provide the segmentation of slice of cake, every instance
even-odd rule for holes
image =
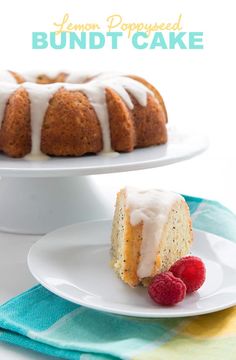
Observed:
[[[192,241],[192,225],[188,205],[182,196],[176,193],[158,190],[140,190],[133,188],[125,188],[118,193],[113,221],[112,232],[112,266],[123,281],[131,286],[135,286],[139,284],[147,285],[153,276],[164,271],[167,271],[174,262],[180,258],[188,254]]]

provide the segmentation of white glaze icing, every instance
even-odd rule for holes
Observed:
[[[112,78],[117,77],[121,77],[128,76],[128,75],[124,73],[111,71],[106,71],[108,72],[103,72],[97,73],[93,76],[96,76],[96,79],[103,80]]]
[[[3,82],[13,83],[17,83],[17,82],[13,75],[7,70],[0,70],[0,81]]]
[[[95,111],[100,123],[103,139],[103,153],[108,153],[112,152],[110,134],[108,113],[106,99],[106,93],[105,91],[108,87],[117,93],[131,110],[134,108],[129,93],[133,95],[142,106],[146,106],[147,102],[147,94],[154,95],[149,89],[139,82],[128,77],[110,73],[103,73],[95,75],[85,75],[77,76],[81,83],[64,83],[42,84],[38,84],[31,82],[26,82],[20,85],[16,84],[0,84],[0,115],[0,122],[2,121],[5,109],[9,96],[17,90],[20,86],[26,89],[30,100],[32,144],[31,152],[26,158],[37,158],[43,156],[40,149],[41,137],[41,131],[44,118],[51,98],[56,91],[60,88],[64,88],[70,91],[82,91],[87,97]],[[35,81],[37,77],[37,73],[31,73],[27,78]],[[75,75],[68,77],[71,81]],[[90,81],[84,82],[89,77]],[[50,76],[57,76],[51,73]],[[23,76],[26,78],[25,73]]]
[[[36,70],[30,70],[32,71],[22,72],[21,73],[22,76],[26,82],[36,82],[37,78],[41,75],[45,75],[50,78],[52,79],[57,77],[59,73],[63,73],[65,71],[52,70],[48,71],[50,70],[44,71],[44,70],[40,72]],[[67,73],[66,70],[65,73]]]
[[[95,72],[86,72],[70,71],[64,70],[62,69],[61,71],[55,70],[44,70],[40,72],[36,70],[32,70],[27,72],[21,72],[21,74],[27,83],[28,82],[36,82],[39,75],[45,75],[49,78],[52,79],[56,78],[60,73],[68,74],[66,76],[66,82],[68,83],[79,84],[83,83],[92,77],[97,75],[97,73]]]
[[[42,156],[40,148],[41,142],[41,131],[43,123],[44,118],[49,104],[50,99],[53,95],[62,85],[58,83],[54,84],[42,85],[37,84],[28,82],[26,82],[23,86],[27,92],[29,97],[30,103],[31,125],[31,151],[27,159],[37,159],[39,155]]]
[[[120,154],[119,152],[111,151],[112,152],[108,152],[104,153],[106,152],[101,152],[100,155],[101,156],[109,158],[115,158],[119,156]]]
[[[98,74],[95,71],[94,73],[90,72],[79,72],[78,74],[78,71],[69,72],[69,73],[65,71],[65,73],[68,73],[68,76],[66,78],[66,82],[69,83],[78,84],[84,83],[91,79]]]
[[[151,276],[152,271],[158,250],[164,227],[168,219],[168,216],[172,206],[178,200],[182,198],[182,196],[176,193],[158,190],[140,190],[129,187],[126,191],[127,206],[130,212],[130,220],[132,227],[142,222],[143,226],[143,230],[142,234],[143,238],[141,245],[140,255],[140,259],[137,272],[139,278],[143,278]]]

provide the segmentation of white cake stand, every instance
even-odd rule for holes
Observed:
[[[128,171],[159,167],[188,159],[201,153],[207,148],[208,142],[206,136],[188,133],[183,134],[172,132],[168,144],[142,149],[138,149],[131,153],[114,156],[86,156],[78,158],[51,158],[45,161],[30,161],[22,159],[12,159],[0,154],[0,231],[30,234],[42,234],[55,229],[76,222],[111,217],[103,206],[103,199],[99,197],[89,175]]]

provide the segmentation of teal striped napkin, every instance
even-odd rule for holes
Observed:
[[[39,285],[8,301],[0,307],[0,340],[47,354],[67,359],[95,360],[128,359],[166,360],[164,359],[182,360],[184,355],[185,359],[200,360],[212,359],[221,360],[225,357],[229,360],[236,360],[236,307],[212,314],[192,318],[172,319],[143,319],[114,315],[93,310],[71,303],[58,297]],[[184,196],[189,205],[195,229],[196,228],[217,234],[236,242],[236,216],[229,210],[217,202],[188,196]]]

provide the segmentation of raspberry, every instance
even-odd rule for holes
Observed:
[[[180,278],[185,284],[187,293],[189,293],[193,292],[197,290],[201,287],[205,280],[206,275],[206,271],[205,266],[201,259],[195,256],[188,256],[180,259],[173,264],[169,270],[171,272],[178,278]]]
[[[165,272],[154,277],[149,285],[148,290],[149,296],[157,303],[161,305],[173,305],[183,300],[186,294],[186,287],[182,280],[176,277],[170,272]]]

